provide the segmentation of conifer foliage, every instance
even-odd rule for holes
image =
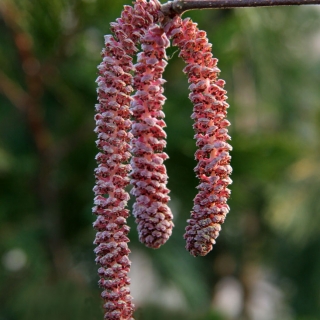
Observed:
[[[105,36],[105,47],[102,52],[103,61],[98,67],[98,102],[95,115],[98,153],[96,158],[98,165],[95,171],[96,183],[94,188],[95,196],[93,211],[97,216],[94,226],[97,231],[95,242],[96,261],[100,266],[98,271],[100,278],[99,285],[103,288],[102,297],[104,301],[105,319],[132,319],[134,307],[130,293],[128,273],[130,269],[128,227],[126,221],[130,212],[126,208],[129,195],[125,189],[130,182],[133,186],[131,193],[136,198],[133,208],[133,214],[136,219],[140,241],[150,248],[158,248],[168,240],[173,229],[172,214],[167,204],[170,199],[166,184],[168,179],[164,162],[169,157],[163,150],[166,145],[166,139],[164,116],[162,109],[165,99],[162,86],[165,81],[162,77],[166,64],[166,49],[170,44],[169,38],[180,50],[180,56],[188,64],[184,70],[190,82],[190,99],[194,106],[193,114],[196,143],[198,147],[195,157],[198,162],[195,171],[200,181],[198,194],[194,200],[194,205],[185,235],[187,250],[195,256],[208,254],[214,244],[229,208],[226,202],[231,192],[227,187],[231,182],[229,177],[231,170],[227,129],[230,124],[225,118],[228,105],[225,101],[224,81],[218,78],[217,59],[212,57],[211,48],[205,32],[198,29],[195,23],[188,19],[182,20],[179,15],[169,19],[162,14],[158,0],[137,0],[132,7],[126,5],[120,17],[116,22],[111,24],[112,35]],[[133,57],[137,57],[137,64],[133,64]],[[141,43],[141,53],[137,48]]]

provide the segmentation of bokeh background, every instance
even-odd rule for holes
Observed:
[[[229,214],[213,251],[205,257],[193,258],[184,248],[183,233],[196,191],[197,180],[193,173],[195,145],[191,121],[192,106],[189,100],[187,79],[181,70],[184,66],[174,48],[168,50],[169,64],[165,73],[167,102],[165,106],[168,140],[167,152],[171,158],[166,161],[171,192],[171,207],[175,216],[175,231],[167,244],[157,251],[147,249],[139,243],[133,218],[128,219],[131,226],[132,292],[137,309],[136,320],[239,320],[316,320],[320,318],[320,6],[299,7],[193,11],[188,13],[207,32],[228,90],[229,118],[231,122],[233,180]],[[96,100],[96,78],[104,34],[109,33],[109,23],[119,17],[126,0],[0,0],[0,320],[89,320],[103,319],[92,243],[94,238],[92,207],[95,162],[94,107]]]

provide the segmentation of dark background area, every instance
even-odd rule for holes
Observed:
[[[188,83],[182,71],[184,66],[174,48],[168,48],[169,64],[165,73],[165,93],[168,99],[165,106],[168,140],[167,152],[171,158],[166,161],[172,200],[170,205],[175,216],[174,232],[168,243],[158,250],[148,249],[138,242],[133,218],[128,219],[131,227],[132,293],[137,309],[136,320],[224,320],[228,319],[257,320],[320,320],[320,39],[320,6],[300,7],[193,11],[183,15],[192,17],[208,34],[228,92],[230,131],[232,138],[232,193],[229,203],[231,209],[214,248],[206,257],[193,258],[184,248],[183,234],[198,182],[193,173],[195,145],[191,121],[192,105],[188,98]],[[117,18],[127,1],[89,0],[0,0],[0,320],[42,320],[103,319],[93,243],[94,237],[92,207],[96,148],[93,117],[96,100],[96,77],[104,35],[109,33],[109,23]]]

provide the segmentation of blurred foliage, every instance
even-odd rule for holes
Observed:
[[[214,250],[204,258],[193,258],[184,249],[183,233],[196,191],[197,182],[193,172],[195,147],[187,80],[182,73],[183,64],[173,48],[168,51],[170,58],[165,74],[167,102],[164,108],[166,115],[169,159],[167,165],[175,223],[174,232],[169,242],[157,251],[146,249],[138,241],[133,219],[129,218],[132,259],[139,250],[150,262],[157,281],[149,285],[156,298],[137,299],[136,319],[176,319],[199,320],[240,319],[272,320],[283,319],[315,320],[320,318],[320,123],[320,11],[317,6],[194,11],[188,13],[208,34],[229,94],[229,118],[231,122],[233,180],[230,212]],[[96,98],[96,67],[99,63],[104,34],[109,33],[109,23],[117,18],[127,1],[77,0],[1,0],[0,5],[0,291],[0,320],[57,319],[102,319],[102,313],[93,250],[94,231],[90,225],[95,218],[91,215],[94,159],[96,153],[93,117]],[[219,282],[230,277],[235,279],[242,289],[240,308],[234,316],[225,317],[218,311]],[[257,302],[256,284],[263,278],[281,293],[282,308],[270,308],[265,311]],[[178,295],[180,304],[173,305],[157,296],[169,296],[165,290],[174,287],[173,302]],[[148,283],[138,283],[141,291]],[[254,311],[257,304],[260,315]]]

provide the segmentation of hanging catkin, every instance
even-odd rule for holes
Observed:
[[[128,174],[131,168],[128,162],[130,158],[131,125],[129,105],[132,99],[130,95],[132,91],[132,72],[134,68],[132,61],[132,57],[137,51],[136,45],[151,24],[158,20],[160,5],[158,1],[151,1],[137,0],[134,7],[126,6],[117,22],[111,24],[114,36],[105,36],[105,47],[102,52],[103,62],[98,66],[99,74],[97,79],[98,87],[98,103],[96,107],[96,127],[95,131],[98,135],[97,146],[100,150],[96,158],[98,166],[95,172],[96,184],[94,188],[95,196],[93,212],[98,216],[93,226],[98,231],[94,242],[97,246],[95,252],[97,256],[96,261],[101,266],[98,271],[100,278],[99,285],[104,289],[101,295],[104,300],[105,319],[114,319],[123,320],[132,319],[134,307],[129,287],[130,281],[128,274],[131,262],[128,257],[130,251],[127,244],[129,240],[127,236],[129,231],[126,220],[130,212],[125,208],[130,195],[124,190],[130,181]]]
[[[189,97],[194,106],[192,117],[195,121],[194,125],[196,144],[199,149],[195,152],[195,157],[198,162],[195,171],[200,183],[198,187],[199,191],[194,200],[194,205],[184,237],[186,241],[186,248],[193,256],[204,255],[211,251],[226,216],[229,211],[229,207],[226,202],[230,195],[230,190],[226,187],[232,182],[229,176],[232,170],[229,164],[231,159],[229,152],[232,148],[226,141],[230,139],[227,128],[230,124],[226,117],[228,105],[225,100],[227,99],[226,92],[223,88],[225,82],[217,77],[220,71],[217,67],[217,59],[213,58],[211,51],[211,47],[204,31],[198,29],[197,25],[188,18],[183,20],[177,15],[165,28],[169,37],[173,37],[173,45],[178,46],[180,50],[179,56],[185,61],[187,65],[184,70],[188,77],[190,93]]]
[[[135,216],[138,227],[139,239],[149,247],[154,248],[158,248],[167,241],[171,234],[173,225],[171,209],[166,205],[170,199],[168,195],[169,191],[166,185],[168,179],[166,169],[163,163],[168,157],[163,151],[166,144],[166,134],[163,129],[165,122],[163,121],[164,115],[162,108],[166,98],[163,94],[163,83],[166,81],[161,77],[167,64],[166,60],[166,53],[165,49],[169,46],[169,41],[162,28],[156,25],[152,25],[141,39],[142,52],[138,54],[137,58],[138,62],[135,66],[136,72],[134,79],[134,87],[137,91],[133,98],[131,105],[131,110],[134,118],[131,131],[133,135],[132,144],[132,149],[133,157],[131,161],[132,170],[131,175],[131,184],[134,186],[131,193],[136,196],[136,201],[133,206],[133,215]]]
[[[110,25],[115,36],[105,36],[105,47],[102,52],[103,61],[98,67],[98,103],[96,107],[96,132],[98,136],[97,145],[100,151],[96,158],[98,165],[95,171],[96,184],[94,188],[95,196],[93,212],[98,216],[93,226],[98,230],[95,241],[96,262],[101,265],[98,271],[100,278],[99,285],[103,288],[102,297],[104,301],[105,319],[124,320],[132,319],[134,307],[129,287],[130,281],[128,274],[130,268],[127,219],[130,211],[126,208],[129,196],[125,189],[130,181],[133,186],[131,192],[136,198],[133,207],[133,214],[136,219],[140,241],[152,248],[158,248],[167,241],[172,232],[173,223],[171,210],[168,206],[169,191],[166,185],[168,179],[164,161],[169,157],[163,151],[166,145],[166,134],[163,129],[165,125],[162,107],[166,98],[163,94],[163,85],[165,81],[162,77],[166,64],[166,48],[170,45],[169,38],[173,38],[173,44],[179,47],[180,55],[187,64],[184,71],[188,76],[191,92],[189,96],[194,106],[193,114],[196,143],[199,149],[194,153],[198,164],[195,171],[200,181],[198,193],[194,200],[194,206],[184,236],[187,242],[186,248],[194,256],[207,254],[212,248],[229,208],[226,202],[230,195],[230,191],[227,187],[231,182],[229,176],[231,172],[229,152],[232,148],[226,141],[230,139],[227,128],[230,124],[226,117],[228,106],[224,88],[224,81],[218,78],[217,59],[212,57],[211,48],[205,32],[200,30],[190,19],[183,20],[178,16],[165,20],[158,0],[137,0],[132,7],[126,5],[120,19]],[[137,56],[137,63],[133,65],[133,56]],[[137,53],[140,42],[142,51]],[[134,95],[130,96],[134,89]]]

